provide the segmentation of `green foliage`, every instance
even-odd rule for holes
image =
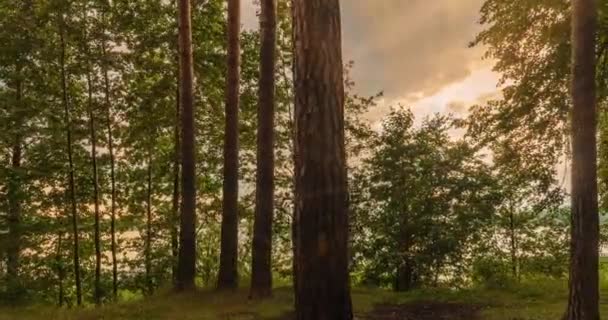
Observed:
[[[405,263],[413,265],[412,280],[421,284],[435,284],[439,282],[462,280],[462,272],[467,263],[471,250],[476,244],[492,218],[491,214],[497,197],[490,169],[477,155],[477,151],[465,141],[452,141],[448,131],[453,128],[451,118],[438,115],[424,120],[420,126],[414,125],[414,118],[409,110],[401,108],[392,111],[384,121],[382,131],[372,137],[368,143],[371,147],[367,156],[361,157],[362,164],[356,172],[352,195],[355,209],[354,230],[355,265],[362,270],[363,280],[382,285],[387,285],[398,281],[398,269]]]
[[[559,299],[543,296],[529,286],[540,278],[549,286],[566,275],[568,252],[568,211],[561,166],[568,163],[568,77],[570,65],[569,0],[487,0],[481,11],[481,23],[485,28],[471,44],[487,47],[487,57],[496,60],[495,71],[502,73],[502,96],[473,108],[465,120],[442,114],[419,120],[405,107],[394,108],[382,121],[380,129],[368,121],[368,115],[380,102],[381,95],[360,97],[348,75],[354,63],[346,64],[346,142],[351,193],[351,267],[355,283],[397,288],[403,279],[421,289],[403,296],[376,289],[354,289],[354,299],[359,312],[370,311],[375,303],[432,297],[479,301],[470,296],[498,294],[491,288],[506,290],[505,311],[520,307],[524,299],[535,297],[554,307]],[[0,197],[0,300],[73,305],[75,300],[65,127],[72,127],[76,191],[80,230],[82,272],[86,303],[92,301],[94,260],[91,162],[87,107],[87,76],[91,76],[93,117],[96,121],[101,196],[104,303],[112,300],[109,246],[110,166],[108,131],[112,130],[116,164],[119,301],[138,300],[151,288],[162,292],[172,280],[171,227],[175,225],[172,208],[178,76],[176,7],[173,1],[143,0],[0,0]],[[203,288],[216,283],[219,253],[226,52],[226,5],[224,0],[193,1],[193,30],[195,83],[197,184],[197,282]],[[279,12],[275,160],[276,195],[273,241],[273,271],[278,282],[290,283],[292,264],[291,226],[293,210],[293,128],[292,48],[289,0],[277,3]],[[257,97],[259,72],[259,33],[254,30],[243,30],[241,40],[240,175],[239,273],[243,284],[249,276],[255,178]],[[290,290],[278,290],[277,297],[266,304],[246,304],[244,292],[226,296],[206,294],[182,297],[151,296],[150,301],[106,307],[99,311],[53,311],[51,318],[97,317],[150,318],[193,308],[192,318],[216,317],[224,312],[251,312],[274,317],[291,305]],[[603,211],[607,210],[608,174],[608,123],[605,108],[606,90],[601,89],[600,188]],[[65,42],[69,124],[63,117],[61,70],[61,34]],[[20,244],[19,276],[15,280],[6,275],[9,245],[16,241]],[[608,53],[599,49],[598,81],[604,89]],[[9,215],[14,202],[20,205],[19,237],[14,236]],[[606,29],[608,1],[600,1],[601,28]],[[146,242],[150,243],[151,276],[145,276]],[[471,287],[453,294],[430,287]],[[606,45],[606,32],[600,32],[599,44]],[[104,75],[108,70],[108,106]],[[21,147],[20,165],[13,158]],[[148,222],[152,230],[150,239],[145,237]],[[603,242],[608,238],[608,228],[603,228]]]
[[[69,106],[71,113],[78,212],[80,217],[81,262],[86,300],[92,298],[93,256],[93,233],[92,186],[87,108],[86,75],[92,75],[94,117],[98,125],[97,144],[101,192],[103,269],[102,282],[106,300],[111,299],[111,259],[109,253],[110,161],[108,151],[108,128],[112,129],[116,163],[118,259],[119,287],[124,290],[145,291],[149,281],[155,289],[170,283],[172,261],[170,238],[173,180],[174,136],[177,96],[177,30],[175,5],[172,1],[33,0],[29,1],[0,1],[1,25],[0,39],[6,44],[0,52],[0,122],[4,130],[0,137],[0,197],[10,196],[22,203],[20,279],[29,300],[58,303],[59,287],[63,287],[62,303],[70,304],[74,302],[71,228],[68,209],[66,143],[59,64],[61,30],[65,35]],[[199,193],[198,268],[204,287],[213,284],[217,268],[222,170],[223,117],[225,61],[225,0],[197,1],[193,7],[193,35],[196,79],[197,179]],[[291,86],[289,76],[291,59],[287,2],[280,1],[279,64],[277,75],[277,213],[276,267],[284,277],[290,273],[290,241],[291,157],[290,126]],[[257,31],[246,30],[242,33],[241,162],[242,184],[246,186],[254,180],[259,38]],[[251,188],[243,187],[241,196],[242,224],[240,272],[246,276],[249,269],[250,228],[253,208]],[[16,137],[20,138],[24,147],[21,168],[12,167],[11,160]],[[1,237],[0,290],[7,286],[4,265],[8,234]],[[145,241],[151,242],[151,280],[144,273]],[[152,239],[146,239],[146,209],[151,208]],[[108,70],[110,106],[105,105],[104,70]],[[6,201],[0,201],[0,211],[3,217],[8,210]],[[0,219],[0,229],[7,230],[6,219]],[[17,98],[17,83],[22,85],[22,96]],[[149,167],[151,189],[147,187]]]

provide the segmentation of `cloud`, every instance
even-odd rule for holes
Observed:
[[[488,89],[488,85],[495,86],[497,78],[491,73],[489,61],[482,61],[483,48],[468,48],[468,44],[480,30],[478,23],[479,11],[484,0],[342,0],[341,4],[342,8],[344,61],[355,60],[355,66],[350,75],[356,83],[355,91],[363,95],[371,95],[384,90],[384,99],[381,104],[392,105],[399,103],[412,107],[421,113],[449,111],[463,113],[478,96],[496,88]],[[258,25],[256,14],[259,5],[252,0],[244,0],[242,9],[244,28],[256,29]],[[379,108],[378,113],[371,118],[380,118],[388,108]],[[451,101],[464,104],[464,106],[450,105]]]
[[[467,108],[467,106],[465,102],[459,101],[453,101],[447,104],[447,111],[451,112],[449,113],[454,113],[458,114],[466,112]]]
[[[360,92],[366,94],[383,91],[389,99],[418,93],[428,97],[446,85],[467,78],[479,63],[482,52],[481,48],[468,48],[468,44],[480,29],[477,22],[482,0],[350,0],[342,1],[343,19],[343,42],[345,59],[355,61],[355,67],[352,74]]]

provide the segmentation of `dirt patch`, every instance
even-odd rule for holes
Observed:
[[[472,320],[479,319],[478,313],[482,307],[476,305],[453,303],[429,302],[417,302],[401,305],[379,305],[371,312],[361,319],[370,320]]]

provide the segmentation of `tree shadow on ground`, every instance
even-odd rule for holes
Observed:
[[[419,301],[410,303],[398,305],[390,304],[382,304],[377,306],[370,312],[364,315],[356,315],[354,320],[473,320],[480,319],[479,312],[483,306],[469,304],[441,302],[427,302]],[[274,320],[295,320],[295,315],[291,313]]]

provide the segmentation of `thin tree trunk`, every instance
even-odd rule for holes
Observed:
[[[58,235],[56,254],[55,260],[57,266],[58,284],[58,306],[62,308],[64,301],[65,297],[64,286],[65,271],[63,267],[62,250],[63,232],[59,232]]]
[[[116,231],[116,184],[115,159],[114,150],[112,110],[108,62],[108,58],[105,37],[102,42],[102,55],[104,59],[102,66],[104,79],[104,94],[106,114],[106,125],[108,144],[108,149],[110,164],[111,197],[110,216],[111,251],[112,263],[112,277],[113,299],[116,302],[118,295],[118,277],[117,254]],[[105,20],[105,12],[104,14],[104,22]]]
[[[411,257],[411,250],[409,212],[408,208],[404,208],[403,213],[403,218],[400,233],[400,237],[399,241],[400,246],[403,250],[399,259],[399,264],[397,268],[395,291],[402,292],[411,290],[413,286],[414,271],[412,258]]]
[[[569,288],[569,298],[566,316],[567,320],[599,320],[599,246],[599,222],[597,189],[596,110],[595,57],[595,42],[597,19],[597,4],[595,0],[572,0],[572,99],[573,103],[572,116],[572,157],[571,218],[571,258]]]
[[[237,268],[238,258],[238,183],[239,179],[238,168],[238,120],[240,85],[240,0],[228,0],[228,61],[226,91],[225,116],[224,167],[223,196],[220,266],[217,285],[218,289],[235,289],[238,285],[238,272]]]
[[[68,81],[66,71],[66,46],[64,34],[64,22],[60,20],[60,42],[61,50],[60,59],[62,94],[62,101],[64,109],[64,120],[66,128],[67,152],[68,156],[69,172],[68,182],[69,186],[69,194],[71,206],[72,229],[73,237],[73,259],[76,290],[77,305],[82,306],[82,292],[80,274],[80,267],[79,232],[77,206],[75,191],[75,182],[72,143],[72,137],[71,120],[68,96]]]
[[[100,305],[102,301],[101,280],[101,251],[100,228],[99,191],[98,175],[96,143],[97,136],[96,135],[95,121],[93,109],[93,92],[90,71],[87,74],[88,98],[89,127],[90,131],[91,147],[91,161],[92,165],[93,187],[94,215],[94,236],[95,258],[95,268],[94,291],[94,300],[96,305]]]
[[[295,105],[297,158],[295,171],[296,179],[297,233],[297,260],[296,319],[301,320],[349,320],[353,318],[348,269],[348,241],[349,237],[347,172],[345,148],[344,117],[344,92],[341,38],[340,6],[338,0],[294,0],[295,68]]]
[[[252,249],[252,273],[250,298],[263,298],[272,295],[272,271],[271,267],[272,245],[272,229],[274,193],[274,130],[276,45],[276,0],[261,0],[260,28],[261,32],[260,71],[260,80],[258,100],[257,165],[256,188],[256,200]]]
[[[511,255],[512,275],[514,280],[516,280],[518,275],[517,268],[517,232],[515,228],[515,221],[514,212],[512,206],[510,206],[509,213],[510,240],[511,251]]]
[[[194,115],[192,39],[190,0],[179,0],[179,29],[180,69],[180,82],[181,86],[180,95],[182,111],[181,119],[182,141],[181,150],[182,162],[182,192],[180,228],[180,241],[178,263],[178,274],[176,286],[176,290],[191,290],[195,288],[194,277],[195,277],[196,247],[195,231],[196,217],[195,211],[196,207],[195,162]]]
[[[145,268],[146,290],[146,294],[150,296],[153,292],[152,271],[151,249],[152,245],[152,202],[152,152],[153,151],[149,150],[148,158],[147,175],[146,207],[146,228],[145,251]]]
[[[295,115],[295,108],[292,109],[291,105],[289,105],[289,110],[290,118],[289,127],[291,139],[292,165],[293,166],[292,183],[293,202],[291,227],[292,255],[292,279],[294,290],[298,288],[297,273],[298,275],[297,266],[298,257],[297,256],[298,251],[297,248],[297,227],[298,223],[297,218],[297,210],[295,202],[296,186],[297,180],[295,174],[295,164],[298,157],[297,153],[295,123],[296,122]],[[295,28],[292,28],[292,32],[290,40],[291,42],[291,52],[295,52]],[[292,24],[295,20],[295,10],[292,0],[291,5],[291,13]],[[292,59],[291,64],[291,71],[295,76],[295,59]],[[297,292],[294,296],[294,303],[297,304]],[[295,93],[295,84],[292,80],[292,89]]]
[[[11,174],[8,185],[8,231],[7,258],[7,282],[10,299],[17,301],[20,297],[21,286],[19,278],[19,273],[21,246],[21,179],[20,175],[22,159],[22,138],[20,130],[16,128],[22,125],[16,119],[15,124],[17,133],[15,134],[14,141],[12,148],[11,165]],[[22,82],[18,79],[15,86],[16,91],[15,100],[15,112],[20,112],[22,97]],[[21,74],[21,68],[17,66],[17,73]]]
[[[180,119],[179,84],[178,80],[178,88],[176,91],[176,116],[174,128],[174,153],[173,176],[173,185],[172,208],[172,214],[170,222],[171,243],[172,255],[172,277],[174,284],[176,284],[178,271],[177,268],[177,264],[179,251],[178,230],[177,224],[179,220],[179,207],[180,187],[179,183],[180,173],[180,128],[179,123]]]

